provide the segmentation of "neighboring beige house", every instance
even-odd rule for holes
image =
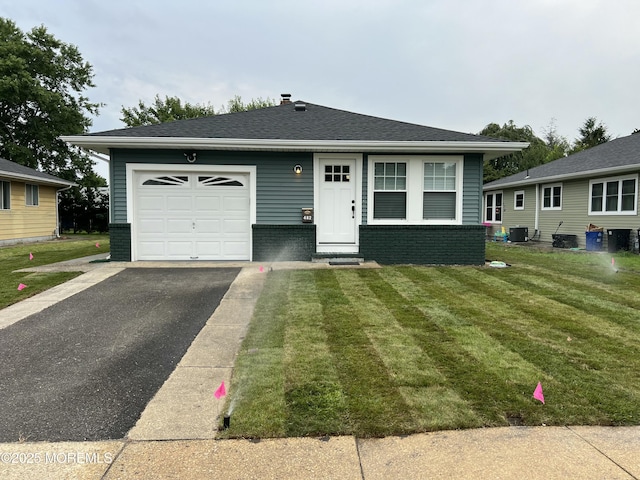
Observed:
[[[0,157],[0,245],[50,239],[57,235],[58,223],[57,195],[58,191],[74,186],[75,184],[48,174],[20,165]]]
[[[629,230],[629,246],[633,248],[640,225],[638,202],[638,179],[640,172],[640,133],[613,140],[589,149],[484,185],[484,206],[483,221],[490,225],[489,230],[490,235],[504,227],[507,233],[514,227],[528,227],[528,237],[552,243],[554,234],[575,235],[578,248],[586,247],[586,230],[589,223],[605,229],[602,241],[605,246],[617,234],[609,235],[609,230]]]

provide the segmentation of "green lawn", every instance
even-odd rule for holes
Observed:
[[[338,269],[271,272],[238,358],[225,409],[231,412],[231,428],[219,434],[223,437],[268,437],[349,434],[365,437],[404,434],[434,430],[509,425],[633,425],[640,424],[640,256],[616,253],[613,267],[610,254],[543,250],[489,243],[486,258],[511,263],[510,268],[391,266],[380,269]],[[531,397],[539,380],[543,386],[546,405]]]
[[[109,252],[109,235],[99,235],[71,235],[63,240],[54,240],[43,242],[0,247],[0,309],[41,292],[71,279],[81,274],[83,272],[29,273],[25,272],[21,273],[15,271],[25,268],[39,266],[101,253]],[[19,292],[18,287],[21,282],[28,286]],[[29,253],[33,253],[33,260],[29,259]],[[95,247],[97,242],[100,247]]]

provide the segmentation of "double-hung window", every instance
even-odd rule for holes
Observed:
[[[491,223],[502,223],[502,204],[503,196],[502,192],[495,192],[493,193],[487,193],[485,196],[485,221]]]
[[[562,184],[557,184],[553,185],[544,186],[542,190],[542,210],[562,210]]]
[[[407,179],[407,175],[406,162],[374,162],[374,172],[373,215],[374,219],[406,219]]]
[[[450,225],[462,223],[462,184],[464,160],[462,156],[430,155],[370,155],[368,161],[368,184],[367,221],[371,224],[445,224]]]
[[[637,175],[631,176],[592,180],[590,182],[589,215],[637,215],[637,203],[638,179]]]
[[[10,204],[11,194],[10,187],[11,183],[8,181],[0,181],[0,210],[8,210],[11,208]]]
[[[26,184],[25,187],[25,201],[27,206],[39,206],[39,189],[38,185]]]
[[[525,192],[523,191],[518,191],[514,192],[514,210],[524,210],[525,208],[524,204]]]
[[[439,219],[454,220],[456,217],[456,204],[457,200],[456,183],[456,162],[424,162],[423,219],[427,220],[432,219]]]

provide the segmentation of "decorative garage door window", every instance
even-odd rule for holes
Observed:
[[[141,185],[150,186],[189,186],[189,180],[188,176],[173,176],[167,175],[163,176],[149,178],[143,181]]]
[[[224,177],[220,176],[198,176],[198,186],[208,187],[211,186],[236,186],[243,187],[244,185],[241,181],[235,178]]]
[[[325,165],[325,182],[350,182],[350,165]]]

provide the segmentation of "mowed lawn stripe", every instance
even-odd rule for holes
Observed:
[[[287,302],[290,306],[287,313],[283,363],[285,374],[286,436],[302,436],[350,433],[352,426],[349,418],[347,400],[328,343],[328,338],[322,319],[322,305],[319,299],[312,271],[293,271],[282,275],[288,277]]]
[[[473,399],[473,405],[477,412],[481,412],[493,422],[501,420],[506,423],[506,417],[514,415],[523,416],[524,412],[536,407],[531,398],[532,386],[539,380],[551,380],[538,367],[507,348],[476,325],[474,319],[453,309],[451,305],[467,302],[466,296],[458,296],[457,291],[434,288],[439,275],[436,268],[401,267],[397,269],[386,269],[381,274],[398,292],[406,303],[414,305],[422,314],[427,322],[433,323],[448,335],[453,343],[447,346],[449,350],[460,350],[463,354],[449,380],[465,399]],[[445,356],[442,362],[447,363]]]
[[[336,274],[344,294],[349,298],[356,313],[363,321],[363,328],[373,346],[383,362],[404,400],[411,408],[411,414],[418,429],[422,430],[451,429],[471,425],[481,426],[481,420],[464,400],[453,390],[447,387],[447,381],[426,351],[419,346],[410,332],[399,324],[384,303],[379,300],[367,284],[368,275],[356,270],[342,270]]]
[[[640,334],[640,293],[637,286],[611,291],[610,287],[593,280],[577,278],[575,282],[563,275],[543,273],[521,272],[516,270],[501,278],[514,286],[535,292],[538,296],[542,296],[584,311],[590,314],[605,318],[635,332]],[[493,277],[499,277],[498,273],[494,272]]]
[[[330,348],[347,401],[352,429],[351,433],[360,436],[380,436],[409,432],[412,428],[411,416],[407,414],[410,409],[398,391],[397,386],[362,328],[367,321],[359,316],[342,290],[336,278],[336,270],[320,270],[314,272],[317,291],[322,304],[322,317]]]
[[[615,308],[595,314],[589,300],[591,296],[588,290],[582,291],[570,290],[563,294],[540,294],[540,289],[530,284],[531,290],[524,290],[528,294],[522,295],[523,290],[512,282],[508,282],[488,274],[484,271],[470,270],[463,277],[468,286],[475,282],[480,282],[480,288],[496,299],[496,309],[505,305],[520,310],[521,315],[511,320],[514,324],[524,325],[528,331],[537,332],[537,339],[544,343],[551,343],[568,355],[576,353],[580,356],[589,357],[591,363],[603,362],[618,368],[627,368],[640,369],[640,356],[626,357],[629,349],[640,351],[640,333],[636,325],[630,323],[629,327],[619,324],[618,320],[621,316]],[[584,298],[585,302],[565,303],[564,299],[571,296]],[[542,332],[554,338],[550,339],[540,335]],[[635,324],[640,324],[637,311]],[[453,274],[452,279],[462,279]],[[556,292],[561,285],[555,285]],[[502,292],[499,296],[496,291]],[[534,288],[536,293],[531,293]],[[561,341],[568,338],[567,342]]]
[[[478,270],[466,269],[447,271],[447,284],[458,283],[458,290],[467,290],[465,297],[470,301],[453,304],[451,308],[468,318],[472,319],[504,345],[546,373],[554,392],[558,394],[556,401],[547,405],[548,410],[560,408],[561,412],[549,412],[555,415],[562,413],[568,423],[627,424],[638,420],[638,407],[637,370],[627,366],[608,350],[599,351],[597,345],[582,345],[588,351],[580,351],[580,347],[560,338],[545,338],[541,324],[550,326],[549,333],[561,322],[565,330],[571,326],[566,317],[568,307],[560,304],[542,307],[536,315],[525,310],[530,308],[527,303],[522,305],[526,309],[520,310],[509,302],[518,302],[527,291],[515,292],[500,298],[509,299],[502,302],[496,302],[489,316],[480,306],[483,298],[492,298],[477,277]],[[573,323],[580,324],[586,314],[580,311],[573,318]],[[607,337],[599,336],[601,346]],[[558,310],[564,311],[565,315],[557,315]],[[593,323],[598,323],[598,318],[592,318]],[[479,291],[473,292],[474,285]],[[617,375],[620,382],[614,381]]]
[[[256,305],[253,319],[235,363],[234,371],[224,410],[232,414],[231,427],[224,433],[230,436],[238,435],[245,437],[281,437],[286,435],[286,410],[284,390],[285,377],[283,357],[284,353],[284,341],[289,305],[287,293],[289,279],[286,273],[274,272],[269,274],[269,278]]]

